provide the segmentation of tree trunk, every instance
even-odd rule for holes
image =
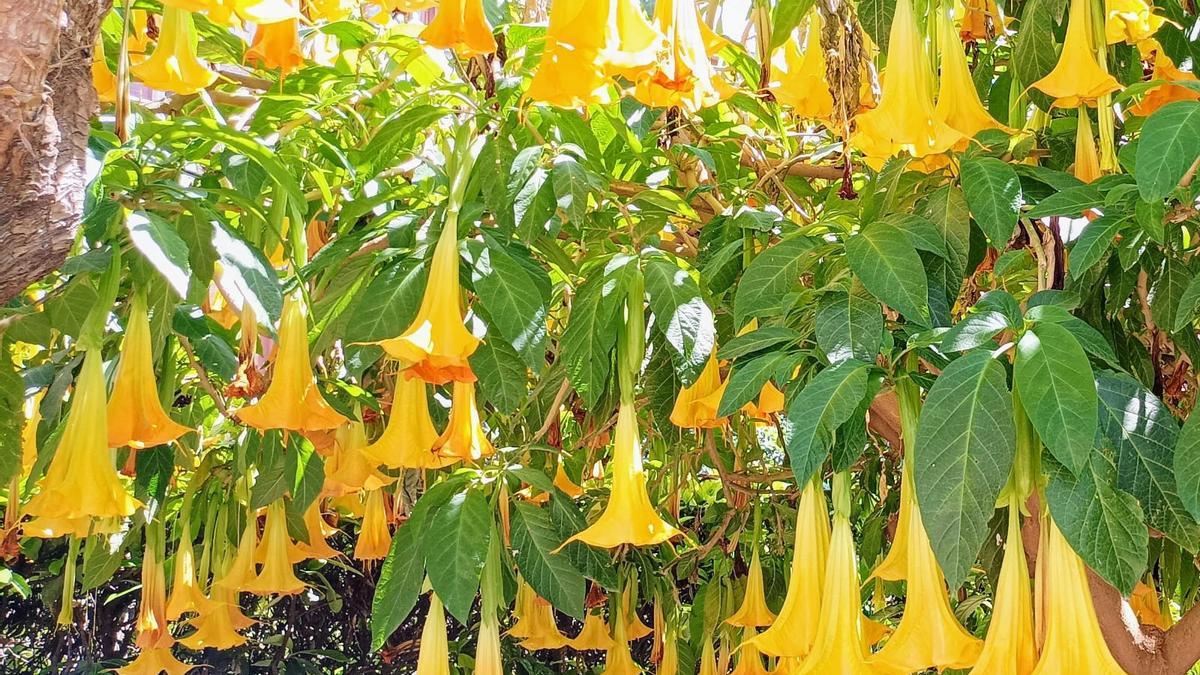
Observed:
[[[91,78],[92,55],[100,21],[110,6],[111,0],[0,0],[0,248],[6,259],[0,270],[0,303],[6,302],[32,283],[62,265],[73,241],[83,210],[86,154],[90,120],[97,104]]]

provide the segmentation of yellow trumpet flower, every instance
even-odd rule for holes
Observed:
[[[358,560],[380,560],[387,556],[391,543],[391,533],[388,524],[389,520],[386,503],[382,489],[375,489],[367,492],[365,500],[365,511],[354,552],[354,558]]]
[[[304,57],[300,47],[299,34],[299,20],[289,19],[285,21],[258,25],[249,49],[245,53],[245,59],[249,62],[256,62],[266,69],[279,69],[284,77],[304,64]]]
[[[711,64],[710,56],[725,46],[725,39],[715,34],[704,22],[694,0],[661,0],[655,3],[652,25],[666,39],[666,46],[651,69],[637,80],[633,96],[645,105],[652,107],[681,107],[691,112],[717,104],[732,94],[732,89]]]
[[[819,43],[821,21],[818,13],[812,9],[802,27],[796,29],[781,49],[772,58],[769,88],[778,102],[791,108],[794,116],[808,119],[829,120],[833,112],[833,99],[826,82],[826,65],[823,51]]]
[[[1044,518],[1042,542],[1039,553],[1039,574],[1045,577],[1038,582],[1041,597],[1038,604],[1042,612],[1039,622],[1045,632],[1039,661],[1032,675],[1046,675],[1066,673],[1086,673],[1090,675],[1124,675],[1125,671],[1120,667],[1112,655],[1104,638],[1097,619],[1084,563],[1065,539],[1051,518]]]
[[[1109,45],[1124,41],[1130,44],[1137,44],[1152,37],[1166,20],[1153,12],[1152,4],[1142,0],[1105,0],[1105,11],[1106,15],[1105,28],[1106,40]]]
[[[98,37],[95,45],[91,67],[92,82],[99,102],[104,103],[115,103],[117,96],[117,81],[116,76],[107,63],[104,52],[102,39]]]
[[[679,665],[678,642],[675,636],[668,633],[664,640],[662,648],[662,657],[657,670],[657,675],[679,675]]]
[[[375,462],[392,469],[407,468],[420,469],[444,467],[458,460],[451,458],[444,458],[434,453],[433,448],[439,436],[431,420],[426,392],[427,384],[419,377],[409,377],[403,372],[397,375],[390,416],[383,434],[373,443],[364,448],[363,454]]]
[[[994,119],[984,106],[973,83],[962,45],[954,34],[954,27],[948,17],[942,16],[938,23],[942,27],[941,44],[941,74],[935,112],[937,118],[970,140],[983,130],[992,129],[1009,130]]]
[[[778,616],[768,629],[749,640],[762,652],[773,656],[798,658],[806,656],[812,647],[820,617],[822,587],[826,574],[826,559],[829,548],[829,523],[824,494],[817,482],[811,479],[805,487],[798,507],[794,549],[787,592]]]
[[[432,384],[444,384],[451,381],[462,382],[475,382],[468,360],[481,342],[464,326],[461,305],[461,287],[459,281],[459,259],[457,234],[454,227],[444,227],[435,247],[424,295],[416,316],[404,334],[378,343],[389,355],[404,362],[411,372],[405,374],[414,375]]]
[[[720,367],[714,350],[704,367],[692,385],[681,388],[670,415],[670,421],[677,426],[684,428],[717,428],[724,427],[728,420],[717,416],[720,402],[728,383],[721,380]]]
[[[1019,500],[1013,499],[1009,503],[1008,526],[1005,550],[995,594],[992,617],[982,651],[971,673],[975,675],[1029,675],[1036,666],[1037,658],[1033,626],[1033,614],[1029,575],[1021,535]]]
[[[646,487],[640,447],[640,442],[635,410],[632,402],[622,402],[618,410],[612,465],[613,481],[609,500],[602,514],[592,525],[568,539],[564,544],[574,541],[582,541],[590,545],[603,548],[613,548],[622,544],[641,546],[658,544],[682,533],[659,516],[650,502]]]
[[[482,0],[442,0],[434,18],[421,34],[421,38],[432,46],[441,49],[453,49],[460,57],[467,58],[472,56],[492,53],[496,51],[497,45],[492,28],[485,15]]]
[[[739,609],[732,615],[726,619],[726,623],[745,628],[752,628],[772,625],[775,620],[776,616],[769,608],[765,597],[759,549],[756,547],[753,553],[746,580],[746,584],[743,594],[743,601]]]
[[[262,430],[281,429],[308,432],[331,430],[347,422],[346,418],[329,406],[322,396],[315,380],[309,358],[306,318],[300,301],[293,296],[288,296],[284,303],[280,324],[272,378],[266,393],[255,403],[243,407],[235,414],[243,423]]]
[[[499,618],[494,609],[484,607],[480,624],[477,646],[475,656],[474,675],[504,675],[500,643],[500,631]]]
[[[653,629],[645,624],[636,612],[637,596],[636,574],[633,579],[627,584],[620,598],[620,620],[613,622],[615,637],[619,623],[625,639],[629,641],[641,639],[653,633]]]
[[[610,82],[600,57],[601,50],[605,47],[605,26],[608,18],[610,2],[591,0],[554,0],[551,7],[542,60],[532,80],[528,93],[529,99],[565,108],[585,107],[591,104],[610,102],[609,87]]]
[[[290,0],[232,0],[234,10],[243,20],[251,22],[257,25],[266,25],[300,18],[300,14],[294,1]]]
[[[361,490],[375,490],[394,482],[394,479],[382,473],[377,469],[378,461],[367,454],[367,441],[365,428],[362,422],[355,420],[335,430],[333,452],[324,464],[325,478],[323,493],[330,496],[339,496]]]
[[[535,633],[535,623],[530,609],[534,592],[522,578],[518,577],[517,582],[517,588],[513,611],[514,624],[508,632],[509,636],[520,638],[527,638]]]
[[[146,60],[132,66],[130,73],[147,86],[162,91],[170,91],[183,95],[193,94],[210,86],[218,76],[196,57],[197,38],[191,13],[171,7],[164,7],[158,42],[154,51]]]
[[[113,447],[129,446],[135,450],[167,443],[190,431],[187,427],[172,420],[163,408],[155,381],[150,330],[145,298],[138,292],[133,298],[126,332],[107,410],[108,426],[108,446]]]
[[[416,675],[450,675],[448,640],[444,608],[436,593],[430,592],[430,604],[422,628]]]
[[[336,528],[330,527],[322,516],[319,497],[309,507],[305,512],[304,521],[308,538],[308,543],[297,541],[293,549],[304,557],[300,559],[318,559],[325,560],[335,558],[341,555],[337,550],[332,548],[327,542],[327,537],[337,532]]]
[[[608,14],[605,25],[606,37],[600,57],[609,76],[619,76],[635,82],[652,70],[663,38],[652,26],[634,0],[607,0]]]
[[[141,571],[142,586],[135,626],[137,646],[143,650],[143,654],[156,649],[166,647],[168,652],[174,641],[168,629],[168,620],[166,606],[166,580],[160,553],[157,542],[158,538],[149,532],[152,528],[148,526]]]
[[[581,632],[576,637],[569,640],[567,645],[576,651],[599,650],[608,650],[613,646],[614,642],[607,625],[600,613],[590,612],[585,618]]]
[[[180,539],[175,557],[173,577],[170,596],[166,606],[166,618],[173,620],[180,619],[185,613],[201,613],[208,601],[201,587],[202,583],[197,578],[197,573],[191,531],[185,512],[181,517],[181,528]]]
[[[525,635],[519,644],[524,648],[533,651],[545,649],[558,649],[568,644],[568,639],[560,633],[555,620],[554,610],[550,603],[539,597],[529,588],[525,613],[522,618]]]
[[[347,19],[352,16],[357,3],[352,0],[305,0],[304,8],[306,16],[313,22],[333,22]]]
[[[136,659],[125,666],[114,670],[119,675],[159,675],[164,672],[168,675],[187,675],[194,667],[180,661],[172,654],[171,645],[161,647],[149,648],[142,648]]]
[[[871,577],[887,581],[902,581],[907,578],[908,571],[907,556],[909,535],[915,504],[913,497],[914,490],[909,468],[907,463],[901,473],[900,501],[897,523],[890,549],[884,560],[872,572]]]
[[[577,498],[583,494],[583,488],[574,482],[565,472],[561,458],[556,465],[556,472],[553,482],[554,486],[560,490],[570,498]]]
[[[751,640],[756,634],[756,628],[748,627],[743,630],[743,642],[737,653],[737,661],[730,675],[768,675],[769,671],[764,667],[761,653]]]
[[[703,645],[699,661],[699,675],[718,675],[716,661],[715,649],[710,635],[703,638]]]
[[[307,585],[295,576],[289,554],[292,543],[287,532],[286,519],[283,502],[280,498],[268,506],[265,526],[260,547],[265,547],[263,551],[263,563],[256,578],[245,585],[242,590],[259,595],[279,594],[283,595],[299,593],[305,589]]]
[[[434,452],[447,459],[476,462],[495,453],[495,449],[482,425],[481,418],[476,402],[475,384],[470,382],[455,382],[453,388],[453,399],[447,427],[433,445]]]
[[[898,0],[890,32],[889,50],[883,78],[881,99],[877,107],[857,116],[857,131],[851,138],[851,144],[865,154],[867,163],[878,170],[887,159],[902,153],[919,159],[942,154],[962,143],[964,136],[940,119],[931,100],[927,77],[929,71],[921,43],[922,39],[909,0]],[[927,169],[936,166],[939,158],[926,162]]]
[[[237,605],[236,591],[218,586],[214,586],[204,612],[189,621],[196,631],[178,641],[190,650],[199,651],[207,648],[228,649],[242,645],[246,642],[246,638],[237,632],[237,624],[245,624],[246,620]]]
[[[86,537],[97,520],[122,518],[131,514],[142,505],[127,492],[116,471],[113,453],[107,446],[106,391],[99,350],[89,349],[85,353],[82,367],[76,383],[71,407],[56,451],[40,483],[40,490],[27,504],[25,513],[36,517],[23,528],[27,536],[54,537],[70,534]]]
[[[21,445],[22,451],[20,477],[27,477],[35,464],[38,456],[37,439],[37,431],[42,419],[41,404],[47,390],[42,389],[32,396],[25,399],[24,406],[24,414],[25,420],[21,433]]]
[[[1098,64],[1092,45],[1089,0],[1071,0],[1066,35],[1058,61],[1051,73],[1032,85],[1054,99],[1056,106],[1067,108],[1083,105],[1096,106],[1098,99],[1121,88],[1120,84]]]
[[[1184,86],[1168,83],[1183,81],[1196,82],[1197,78],[1193,73],[1179,70],[1159,45],[1154,44],[1154,65],[1151,80],[1165,80],[1168,84],[1159,85],[1147,91],[1139,103],[1128,108],[1133,114],[1145,117],[1150,115],[1166,104],[1175,101],[1200,100],[1200,91]]]
[[[257,547],[257,518],[250,517],[247,522],[239,539],[238,546],[234,557],[220,578],[214,581],[213,586],[236,591],[240,590],[253,580],[256,575],[255,566],[255,554]]]
[[[1099,157],[1086,106],[1080,106],[1078,114],[1075,150],[1075,160],[1073,171],[1075,177],[1085,183],[1090,183],[1099,178],[1102,174]]]
[[[602,675],[639,675],[643,671],[633,659],[630,648],[630,642],[622,622],[614,622],[614,633],[612,644],[607,651],[605,665]]]
[[[966,0],[959,32],[960,39],[964,41],[971,41],[988,40],[997,35],[1003,33],[1010,20],[1005,18],[995,0]]]
[[[914,498],[912,503],[907,541],[907,591],[902,619],[890,638],[875,656],[874,661],[878,666],[900,672],[914,672],[929,668],[970,668],[975,664],[982,648],[982,642],[970,634],[960,625],[949,604],[944,578],[933,552]]]

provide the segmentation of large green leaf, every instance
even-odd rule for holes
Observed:
[[[910,239],[904,232],[893,226],[885,223],[874,223],[846,241],[846,251],[849,264],[868,291],[878,299],[897,310],[907,318],[922,325],[928,325],[930,321],[928,302],[928,284],[925,271],[920,258]]]
[[[516,410],[527,394],[527,370],[514,348],[500,337],[490,337],[482,342],[471,356],[469,360],[471,368],[477,378],[485,400],[492,404],[498,411],[506,413]]]
[[[425,559],[419,539],[424,523],[410,518],[395,531],[388,554],[381,567],[380,574],[373,598],[370,624],[372,650],[378,650],[409,614],[416,603],[425,574]]]
[[[1176,309],[1176,313],[1171,324],[1171,332],[1180,332],[1187,328],[1196,318],[1197,311],[1200,307],[1200,276],[1192,276],[1179,298]]]
[[[796,354],[789,352],[768,352],[738,363],[731,372],[718,409],[718,417],[726,417],[731,415],[747,403],[755,399],[772,376],[789,363],[794,363],[798,358]]]
[[[798,281],[803,270],[811,262],[808,255],[816,245],[808,238],[801,236],[791,236],[768,248],[756,257],[746,269],[738,285],[734,303],[735,323],[740,326],[745,325],[750,318],[778,312],[782,299]]]
[[[1184,425],[1174,450],[1174,471],[1182,502],[1194,518],[1200,520],[1200,415],[1191,414]]]
[[[551,180],[558,207],[566,217],[567,222],[581,223],[586,215],[590,195],[603,185],[601,181],[572,156],[563,154],[555,158],[551,171]]]
[[[493,328],[513,346],[531,368],[539,369],[545,364],[546,318],[548,309],[529,270],[502,247],[489,242],[486,246],[476,241],[469,241],[466,248],[469,254],[472,283],[490,322],[489,331]]]
[[[972,313],[946,331],[942,340],[942,348],[947,351],[965,351],[988,344],[1000,332],[1011,327],[1007,317],[1004,313],[994,310],[985,310]]]
[[[766,326],[735,337],[720,347],[718,354],[720,359],[735,359],[742,356],[792,343],[798,342],[803,338],[798,332],[785,326]]]
[[[511,519],[512,544],[521,575],[540,597],[544,598],[560,611],[578,619],[583,620],[585,587],[583,575],[571,563],[568,557],[554,552],[563,540],[551,521],[547,511],[527,502],[516,502]]]
[[[651,257],[645,261],[644,272],[645,286],[650,306],[655,318],[653,325],[662,335],[671,352],[672,360],[680,380],[687,385],[691,384],[711,355],[715,344],[716,335],[713,312],[703,299],[699,285],[688,271],[663,257]]]
[[[1016,172],[1009,164],[993,157],[975,157],[965,160],[962,165],[961,178],[964,194],[976,221],[996,249],[1001,250],[1005,248],[1015,229],[1022,200],[1022,192],[1019,178]]]
[[[467,624],[470,618],[470,611],[479,586],[483,567],[493,531],[491,510],[484,495],[476,490],[467,490],[452,496],[430,514],[429,528],[423,533],[421,543],[427,565],[430,582],[450,613],[462,623]]]
[[[9,479],[20,469],[22,453],[21,438],[23,428],[26,422],[23,410],[24,398],[24,388],[22,379],[14,370],[9,350],[3,347],[0,351],[0,485],[8,485]],[[9,500],[14,497],[10,493]]]
[[[847,360],[816,375],[793,400],[787,410],[788,424],[785,428],[785,443],[796,480],[801,483],[809,479],[829,454],[836,430],[854,413],[867,391],[870,365],[856,360]]]
[[[1173,258],[1166,259],[1154,277],[1149,292],[1149,300],[1152,318],[1159,327],[1170,329],[1177,321],[1183,298],[1192,280],[1192,275],[1183,262]]]
[[[244,296],[261,324],[273,325],[279,319],[282,309],[282,295],[278,278],[272,265],[258,249],[250,245],[237,234],[219,221],[213,221],[212,244],[223,269],[223,282]]]
[[[896,8],[896,0],[863,0],[858,3],[859,23],[874,43],[884,52],[888,51],[891,24]]]
[[[1011,399],[1004,367],[987,352],[974,352],[950,363],[932,385],[920,415],[913,466],[918,502],[931,543],[951,588],[955,588],[966,578],[986,537],[997,497],[1011,470],[1015,449],[1015,428]]]
[[[1103,202],[1102,194],[1092,185],[1083,185],[1064,189],[1050,195],[1029,210],[1026,215],[1030,218],[1040,218],[1054,216],[1065,216],[1078,217],[1089,209],[1100,206]]]
[[[571,383],[588,406],[595,405],[605,389],[611,368],[611,354],[619,334],[617,322],[626,293],[623,276],[618,270],[631,263],[630,257],[610,263],[611,274],[599,275],[582,284],[572,305],[569,320],[560,342],[560,347]]]
[[[1095,440],[1097,420],[1091,413],[1097,402],[1096,388],[1090,364],[1084,351],[1074,336],[1062,326],[1052,323],[1041,323],[1025,333],[1018,343],[1014,372],[1014,383],[1021,396],[1028,414],[1041,439],[1053,456],[1077,475],[1085,468]]]
[[[1123,217],[1113,214],[1105,214],[1087,225],[1071,248],[1069,274],[1072,280],[1078,280],[1081,276],[1102,259],[1111,246],[1116,235],[1125,221]]]
[[[418,311],[425,289],[427,277],[427,266],[412,259],[403,259],[384,268],[369,284],[349,311],[351,317],[345,337],[347,341],[360,343],[375,342],[399,336],[406,330]]]
[[[823,298],[818,308],[815,320],[815,331],[817,343],[825,353],[830,362],[835,364],[851,358],[867,362],[873,361],[878,354],[881,346],[884,324],[882,313],[879,305],[875,300],[840,291],[828,294]]]
[[[169,222],[153,212],[136,211],[129,214],[125,221],[133,245],[159,273],[180,298],[187,296],[192,273],[189,258],[189,250],[187,245]]]
[[[1159,201],[1170,195],[1200,156],[1200,101],[1177,101],[1168,104],[1157,110],[1147,119],[1142,127],[1136,153],[1136,178],[1140,194],[1146,201]]]

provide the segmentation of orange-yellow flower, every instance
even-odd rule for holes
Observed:
[[[70,534],[86,536],[96,520],[121,518],[132,514],[141,505],[125,490],[114,465],[114,455],[107,445],[106,391],[99,350],[89,349],[85,353],[82,367],[76,382],[72,404],[56,451],[40,484],[40,491],[28,502],[25,512],[36,517],[23,528],[27,536],[54,537]]]
[[[162,405],[154,375],[150,329],[145,298],[138,292],[133,298],[124,341],[107,410],[108,426],[108,446],[113,447],[127,446],[138,449],[160,445],[176,439],[191,430],[169,418]]]
[[[629,639],[621,622],[614,622],[614,634],[611,646],[607,650],[604,670],[602,671],[603,675],[639,675],[643,671],[634,661],[631,653]]]
[[[191,13],[171,7],[164,7],[157,46],[148,59],[131,67],[131,74],[149,87],[163,91],[171,91],[182,95],[193,94],[210,86],[218,76],[196,57],[197,38]]]
[[[609,81],[599,54],[605,45],[605,28],[610,2],[594,0],[554,0],[551,7],[542,60],[532,80],[528,93],[532,100],[566,108],[585,107],[589,104],[610,102]]]
[[[125,666],[114,670],[119,675],[159,675],[164,672],[168,675],[185,675],[194,668],[190,665],[179,661],[172,653],[171,644],[166,646],[151,648],[142,648],[136,659]]]
[[[743,642],[737,653],[737,662],[730,675],[768,675],[769,671],[764,667],[761,653],[752,641],[757,629],[748,627],[743,630]]]
[[[1191,101],[1200,100],[1200,91],[1188,87],[1169,83],[1183,81],[1196,82],[1197,78],[1193,73],[1180,70],[1158,45],[1154,45],[1154,65],[1152,79],[1168,82],[1148,90],[1139,103],[1130,107],[1129,111],[1138,116],[1148,116],[1168,103],[1176,101]]]
[[[495,52],[497,47],[492,27],[487,20],[481,0],[442,0],[434,18],[421,34],[421,38],[434,47],[442,49],[452,49],[463,58]]]
[[[556,487],[569,497],[576,498],[583,494],[583,488],[574,482],[565,472],[561,459],[557,462],[556,469],[556,473],[553,482],[554,486]]]
[[[261,544],[263,564],[256,578],[245,585],[243,590],[259,595],[279,594],[283,595],[299,593],[307,586],[295,576],[290,555],[291,541],[287,532],[286,517],[282,498],[269,505]]]
[[[581,632],[574,638],[569,640],[567,644],[574,650],[578,651],[597,650],[607,650],[612,647],[613,641],[606,623],[601,615],[592,611],[585,618]]]
[[[422,628],[416,675],[450,675],[448,640],[444,610],[443,605],[436,593],[430,592],[430,604]]]
[[[240,18],[258,25],[262,25],[282,22],[292,19],[298,19],[300,15],[294,0],[232,0],[234,9]]]
[[[579,540],[596,547],[611,548],[624,544],[643,546],[661,543],[681,533],[659,516],[650,502],[645,483],[636,413],[632,402],[621,402],[618,413],[612,463],[613,482],[609,500],[602,514],[592,525],[568,539],[566,543]]]
[[[1165,631],[1171,627],[1170,616],[1164,616],[1157,592],[1154,586],[1154,582],[1151,578],[1149,582],[1139,581],[1136,585],[1129,599],[1130,604],[1140,624],[1154,626]]]
[[[332,408],[322,397],[313,374],[308,352],[307,323],[301,303],[292,295],[285,300],[281,318],[272,379],[267,391],[256,403],[245,406],[236,413],[238,418],[246,424],[262,430],[281,429],[308,432],[331,430],[347,422],[346,418]]]
[[[964,41],[990,40],[991,38],[1004,32],[1010,20],[1004,17],[995,0],[966,0],[959,35],[960,39]]]
[[[614,640],[616,635],[618,623],[623,632],[624,639],[629,641],[637,640],[652,634],[653,630],[642,621],[636,610],[637,598],[636,576],[628,582],[620,597],[620,621],[613,621],[614,631]]]
[[[954,34],[953,24],[945,16],[938,23],[942,26],[941,45],[941,74],[935,112],[936,118],[969,139],[986,129],[1007,129],[993,118],[983,105],[975,88],[962,46]]]
[[[257,518],[249,517],[241,535],[235,555],[219,578],[212,583],[214,588],[220,587],[234,591],[240,590],[253,580],[256,575],[255,564],[255,556],[257,545]]]
[[[174,641],[168,629],[168,620],[166,608],[166,583],[161,554],[157,547],[160,536],[151,533],[152,527],[148,525],[146,529],[146,542],[142,561],[141,578],[142,586],[135,626],[137,644],[145,653],[152,650],[165,647],[169,654],[169,648]]]
[[[204,611],[188,622],[197,630],[178,641],[191,650],[200,651],[207,648],[228,649],[245,644],[246,638],[237,632],[239,623],[244,626],[247,620],[242,614],[237,604],[236,590],[214,585]]]
[[[320,21],[329,22],[344,20],[350,18],[354,11],[356,3],[352,0],[305,0],[304,7],[305,13],[310,20],[316,22]]]
[[[900,502],[897,523],[890,549],[884,560],[872,572],[871,577],[887,581],[902,581],[907,578],[908,570],[907,558],[908,542],[915,502],[912,498],[913,488],[909,468],[906,464],[901,474]]]
[[[1123,41],[1133,45],[1152,37],[1166,20],[1153,12],[1152,4],[1142,0],[1105,0],[1105,10],[1106,16],[1105,27],[1106,40],[1109,45]]]
[[[521,646],[528,650],[559,649],[568,644],[568,639],[560,633],[555,620],[554,610],[550,603],[539,597],[529,589],[524,619],[526,636],[520,641]]]
[[[207,603],[207,599],[201,587],[201,581],[197,579],[197,575],[191,530],[186,509],[180,514],[180,539],[175,557],[173,578],[169,600],[166,605],[166,618],[173,620],[178,619],[187,613],[201,613]]]
[[[500,644],[500,629],[499,618],[494,608],[487,606],[488,594],[484,594],[482,601],[483,608],[475,656],[475,675],[504,675],[503,665]]]
[[[425,292],[416,317],[403,335],[379,343],[389,355],[402,361],[412,371],[406,375],[415,375],[432,384],[444,384],[451,381],[462,382],[475,382],[468,360],[481,342],[464,326],[459,275],[459,259],[457,234],[454,227],[445,226],[435,247]]]
[[[258,25],[251,45],[245,54],[246,61],[257,62],[267,69],[279,69],[282,75],[286,75],[303,65],[304,57],[300,47],[299,34],[299,23],[297,19],[291,19],[280,22]]]
[[[117,95],[117,81],[116,76],[107,63],[104,52],[102,39],[98,37],[95,45],[91,67],[92,81],[99,101],[103,103],[112,103],[116,101]]]
[[[409,468],[415,469],[440,468],[453,463],[458,459],[441,457],[432,450],[439,437],[430,417],[425,381],[417,377],[408,377],[404,372],[396,376],[391,412],[384,432],[375,442],[364,448],[363,453],[373,461],[392,469]]]
[[[1119,83],[1098,64],[1092,45],[1089,0],[1071,0],[1066,37],[1056,66],[1048,75],[1032,85],[1054,99],[1056,106],[1067,108],[1083,105],[1096,106],[1098,99],[1121,88]]]
[[[1021,535],[1019,501],[1013,498],[1009,503],[1008,526],[1005,551],[996,590],[992,617],[982,651],[972,671],[972,675],[1029,675],[1036,666],[1037,658],[1033,625],[1033,612],[1028,571]]]
[[[304,559],[318,559],[325,560],[335,558],[342,554],[330,546],[327,541],[327,537],[338,531],[327,524],[321,513],[320,499],[318,497],[305,512],[304,521],[309,542],[296,541],[293,548],[294,552],[301,557],[294,562]]]
[[[694,0],[659,0],[655,5],[652,25],[666,40],[665,50],[660,53],[652,69],[637,80],[634,97],[649,107],[668,107],[679,106],[691,112],[714,105],[732,94],[732,89],[712,65],[710,57],[725,46],[725,39],[715,33],[704,23]]]
[[[804,25],[797,29],[772,59],[769,89],[781,104],[791,107],[795,116],[809,119],[828,120],[833,114],[833,100],[826,81],[826,65],[823,51],[819,43],[821,22],[819,14],[813,9]]]
[[[476,403],[475,384],[470,382],[455,382],[453,388],[453,399],[447,427],[435,442],[433,448],[434,452],[447,459],[475,462],[496,452],[482,425],[480,413]]]
[[[1075,160],[1073,171],[1075,177],[1085,183],[1090,183],[1099,178],[1102,174],[1099,157],[1086,106],[1080,106],[1078,116],[1075,149]]]
[[[677,426],[685,428],[721,428],[727,423],[727,419],[716,415],[728,383],[721,380],[720,367],[714,350],[704,367],[692,385],[681,388],[670,415],[670,421]]]
[[[377,470],[378,461],[366,454],[367,442],[365,428],[362,422],[355,420],[335,430],[333,449],[324,466],[325,480],[322,493],[331,496],[339,496],[361,490],[375,490],[391,483],[395,480]]]
[[[753,554],[747,575],[742,604],[738,610],[725,620],[729,624],[746,628],[753,628],[771,625],[777,616],[769,609],[765,596],[759,550],[756,546]]]
[[[353,557],[357,560],[379,560],[386,557],[391,544],[391,534],[388,523],[389,519],[387,507],[382,489],[373,489],[366,493],[364,515],[362,519]]]
[[[958,145],[964,140],[963,135],[949,126],[936,115],[931,99],[927,76],[929,71],[922,47],[922,41],[909,0],[898,0],[890,32],[888,59],[883,76],[881,101],[877,107],[857,116],[857,131],[851,138],[851,144],[863,152],[869,165],[878,170],[888,158],[904,153],[918,159],[944,153]],[[933,159],[930,169],[939,161]]]

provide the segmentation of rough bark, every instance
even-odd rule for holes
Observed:
[[[0,248],[7,261],[0,269],[0,302],[4,302],[63,263],[72,243],[83,211],[86,154],[90,119],[97,105],[91,79],[92,53],[100,21],[112,0],[0,0]]]

